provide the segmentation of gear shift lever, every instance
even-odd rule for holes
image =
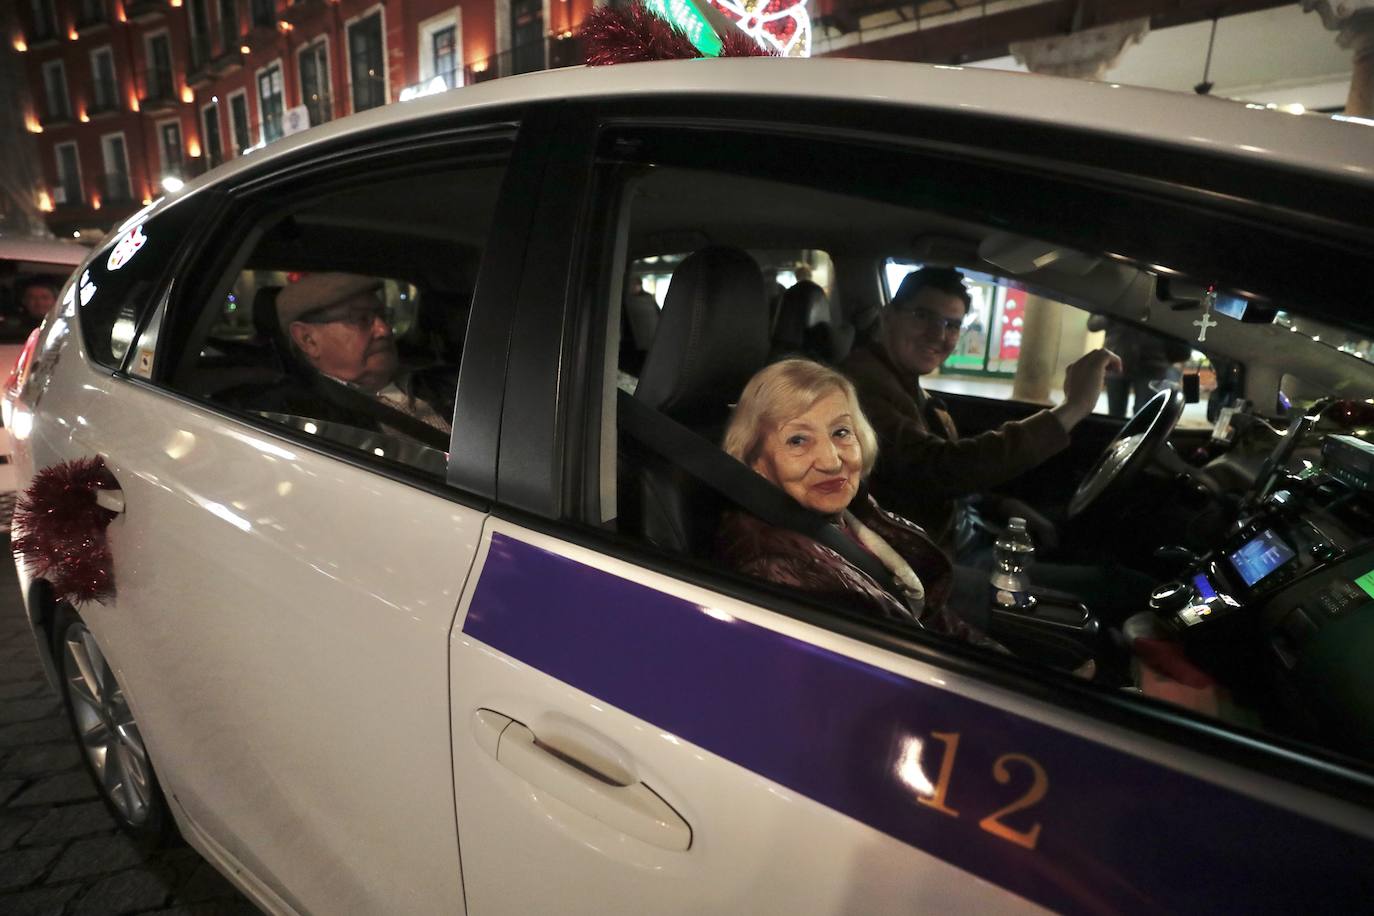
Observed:
[[[1157,559],[1178,561],[1185,565],[1194,565],[1199,563],[1201,558],[1190,549],[1177,545],[1169,545],[1156,548],[1153,555]]]

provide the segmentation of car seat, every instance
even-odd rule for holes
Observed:
[[[718,444],[732,408],[748,378],[766,363],[769,350],[767,305],[761,271],[750,256],[736,248],[710,247],[691,254],[675,270],[656,332],[633,398]],[[708,556],[724,499],[669,463],[622,436],[618,469],[621,527],[666,550]]]
[[[800,280],[784,292],[780,301],[772,335],[772,355],[776,358],[791,355],[802,356],[833,365],[841,361],[848,353],[854,339],[854,328],[834,322],[829,301],[822,287],[810,280]]]

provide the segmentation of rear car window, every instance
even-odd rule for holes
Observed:
[[[181,354],[169,377],[173,388],[253,420],[373,461],[402,466],[441,479],[445,474],[452,416],[470,306],[505,167],[504,154],[480,155],[464,163],[422,167],[410,163],[387,174],[370,173],[364,180],[323,178],[314,186],[249,201],[244,221],[213,250],[233,253],[221,280],[206,299],[182,302],[178,323],[190,335],[173,346]]]
[[[89,356],[94,362],[112,369],[119,369],[140,323],[154,304],[155,297],[196,214],[203,212],[204,205],[198,198],[188,198],[149,216],[137,216],[117,230],[112,240],[93,257],[67,295],[79,305],[81,333]]]

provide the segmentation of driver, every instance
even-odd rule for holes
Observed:
[[[1064,403],[973,437],[961,438],[942,402],[923,391],[919,377],[935,371],[953,351],[972,300],[960,272],[951,268],[925,267],[906,276],[881,318],[878,331],[864,346],[855,348],[842,367],[855,384],[860,400],[878,435],[881,446],[872,487],[893,510],[919,523],[960,560],[968,563],[991,545],[978,529],[975,517],[962,498],[992,488],[1034,467],[1068,446],[1071,431],[1092,411],[1102,391],[1107,370],[1121,371],[1120,359],[1107,349],[1093,350],[1067,367],[1063,387]],[[1026,516],[1038,541],[1046,548],[1056,545],[1052,526],[1029,507],[1017,502],[1008,514]]]

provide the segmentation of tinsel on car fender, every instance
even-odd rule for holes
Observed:
[[[39,471],[17,501],[14,515],[12,548],[28,565],[33,576],[47,578],[57,594],[74,602],[108,599],[115,594],[113,562],[105,531],[117,513],[98,505],[95,491],[102,489],[118,489],[118,483],[99,456],[59,463]]]

